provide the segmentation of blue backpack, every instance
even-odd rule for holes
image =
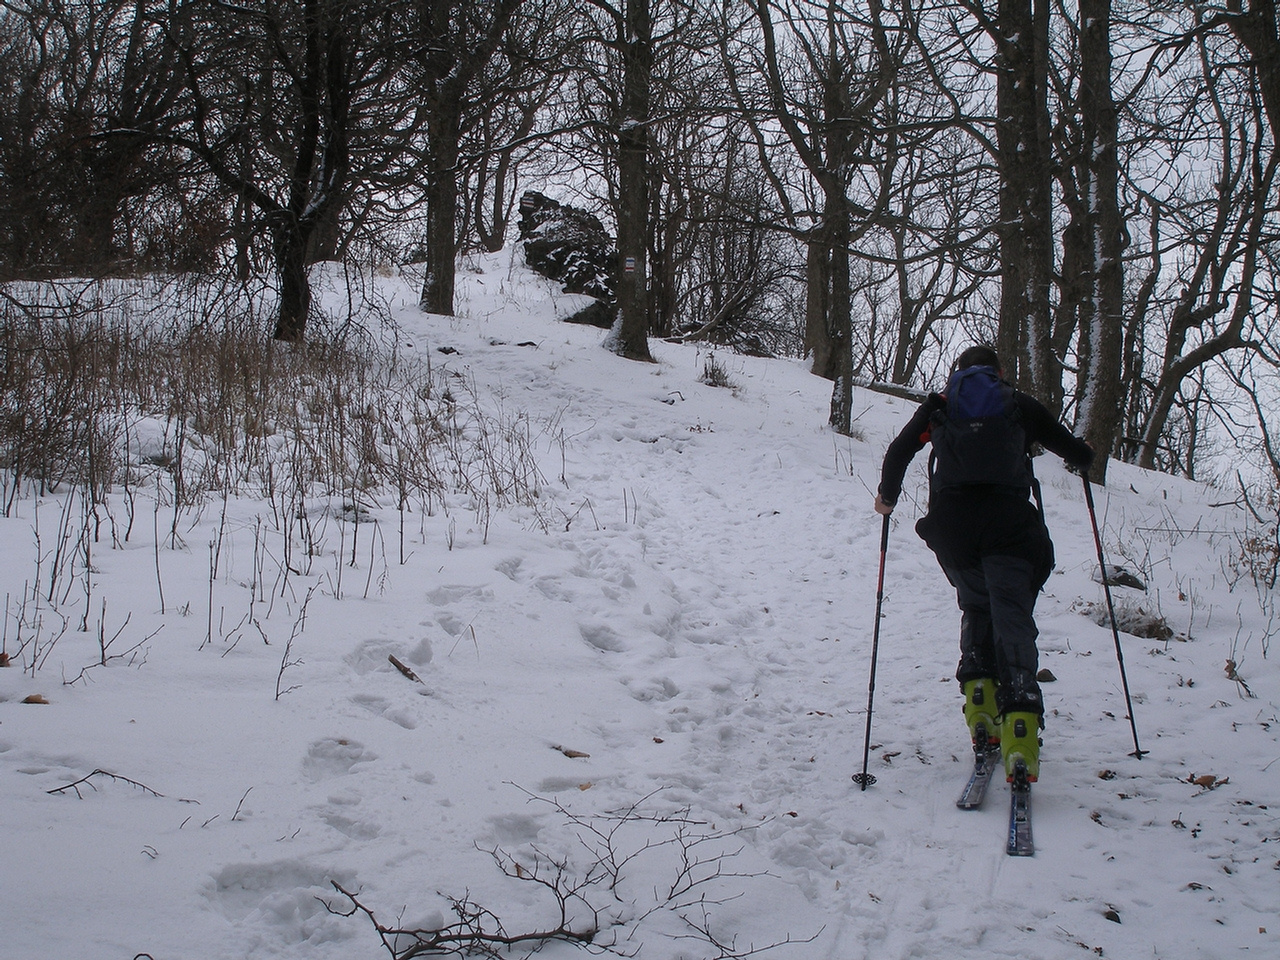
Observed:
[[[995,367],[973,366],[954,372],[931,419],[930,492],[961,486],[988,485],[1017,488],[1029,492],[1033,481],[1025,434],[1012,387],[1000,379]]]

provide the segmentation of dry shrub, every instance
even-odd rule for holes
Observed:
[[[377,342],[364,325],[351,321],[303,346],[283,346],[265,337],[266,323],[250,290],[221,288],[194,278],[8,285],[0,291],[0,437],[6,515],[17,496],[83,483],[96,499],[117,484],[135,486],[162,478],[178,506],[190,506],[211,495],[242,495],[295,502],[318,494],[373,498],[390,490],[402,507],[411,498],[428,508],[449,493],[461,492],[499,506],[531,500],[541,480],[530,446],[535,429],[523,416],[492,412],[469,384],[455,380],[444,387],[426,362],[405,359]]]

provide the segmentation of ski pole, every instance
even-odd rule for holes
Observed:
[[[1103,550],[1089,478],[1086,472],[1083,476],[1085,498],[1089,514],[1099,562],[1101,582],[1104,590],[1122,683],[1135,749],[1130,755],[1141,759],[1147,751],[1142,751],[1139,745],[1136,724],[1124,662],[1122,649],[1114,606],[1110,590]]]
[[[868,772],[869,756],[876,669],[884,583],[885,564],[890,523],[890,516],[886,514],[883,518],[881,537],[875,616],[871,660],[862,772],[852,776],[853,781],[859,784],[862,791],[876,782],[876,777]]]

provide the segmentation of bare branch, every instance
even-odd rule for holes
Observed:
[[[50,795],[60,795],[69,791],[75,793],[77,797],[83,799],[80,787],[88,787],[97,793],[97,788],[92,782],[93,778],[101,776],[116,782],[122,782],[142,791],[147,794],[159,798],[164,796],[146,785],[126,777],[114,774],[101,769],[96,769],[89,774],[73,782],[45,791]]]

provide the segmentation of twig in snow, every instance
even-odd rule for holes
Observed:
[[[85,786],[97,791],[96,787],[91,782],[94,777],[104,776],[114,781],[123,782],[157,798],[163,797],[163,795],[142,783],[123,776],[117,775],[101,769],[96,769],[89,774],[71,783],[45,791],[50,795],[59,795],[69,791],[75,792],[78,798],[84,799],[80,787]]]
[[[406,665],[394,655],[388,655],[389,662],[405,677],[410,680],[421,684],[423,681]]]

